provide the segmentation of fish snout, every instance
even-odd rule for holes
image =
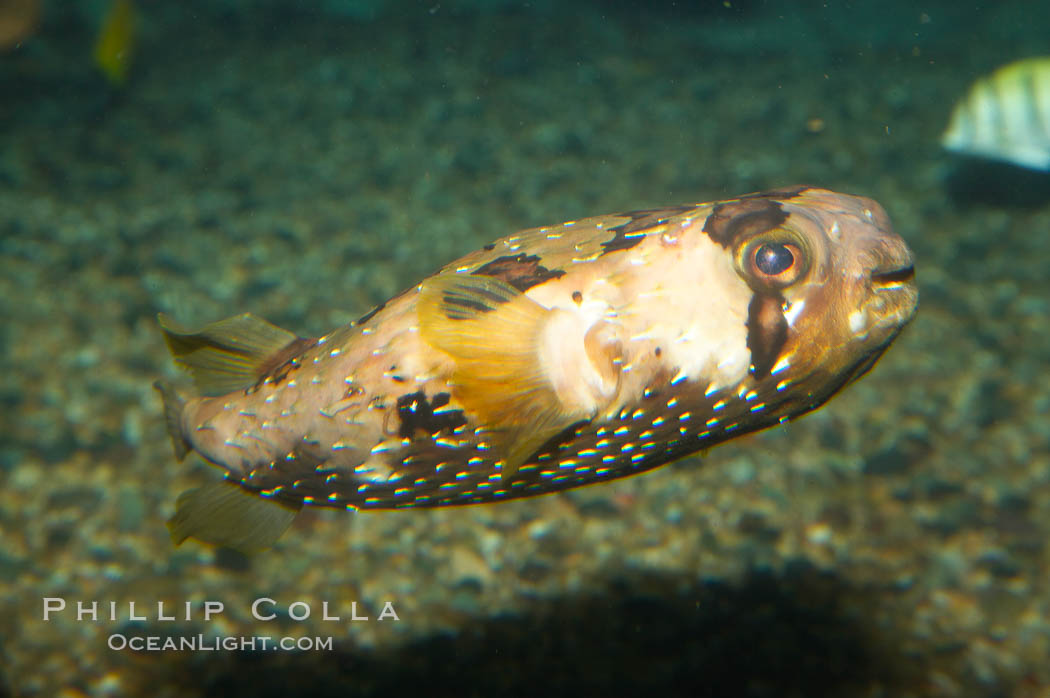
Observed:
[[[878,325],[900,327],[910,321],[917,309],[918,293],[915,276],[914,258],[910,249],[902,238],[895,234],[887,234],[873,250],[872,261],[868,271],[871,295],[867,310],[876,316]]]

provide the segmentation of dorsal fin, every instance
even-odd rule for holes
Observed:
[[[455,368],[451,380],[454,395],[492,435],[493,445],[503,461],[503,477],[508,478],[546,442],[569,426],[589,416],[565,407],[556,392],[540,358],[540,344],[545,326],[554,312],[538,304],[512,286],[497,278],[480,275],[445,275],[427,279],[422,285],[417,307],[421,337],[429,344],[453,357]]]
[[[164,314],[159,314],[158,319],[168,346],[178,365],[188,370],[193,376],[200,394],[206,396],[218,396],[249,387],[258,382],[272,362],[272,357],[299,339],[296,335],[251,314],[246,313],[210,324],[196,331],[181,327]]]

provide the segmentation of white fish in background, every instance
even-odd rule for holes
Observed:
[[[965,154],[1005,161],[1019,166],[1037,170],[1050,171],[1050,56],[1024,59],[1011,63],[976,81],[971,87],[966,97],[956,104],[948,127],[940,141],[946,149]]]

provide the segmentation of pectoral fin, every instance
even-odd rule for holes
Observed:
[[[271,547],[293,521],[301,507],[249,493],[233,482],[223,481],[186,491],[179,496],[176,502],[176,512],[167,523],[173,542],[178,545],[191,537],[204,542],[235,549],[245,553],[254,553]]]
[[[503,461],[503,478],[511,477],[546,441],[587,416],[565,406],[559,397],[540,358],[540,347],[544,329],[553,313],[500,279],[479,275],[446,275],[430,278],[423,283],[417,307],[421,337],[428,343],[451,356],[456,364],[450,381],[454,396],[492,435],[493,445]]]
[[[254,385],[279,353],[300,339],[294,334],[247,313],[210,324],[196,331],[180,327],[164,314],[157,315],[165,339],[178,365],[188,370],[193,376],[199,392],[205,396],[219,396]]]

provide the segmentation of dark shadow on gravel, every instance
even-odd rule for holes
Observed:
[[[457,634],[424,638],[389,651],[371,652],[340,645],[332,652],[282,653],[187,653],[171,664],[151,668],[166,675],[146,680],[145,685],[178,685],[181,694],[263,698],[292,695],[355,697],[404,695],[429,696],[607,696],[648,694],[654,696],[804,696],[903,695],[925,673],[919,659],[904,656],[893,637],[880,636],[876,623],[863,615],[863,592],[846,588],[838,578],[799,563],[781,576],[755,572],[738,584],[690,581],[651,573],[623,579],[593,593],[537,603],[523,615],[480,619],[467,625]]]
[[[1050,172],[1036,171],[996,162],[966,158],[950,171],[945,182],[947,191],[954,204],[964,207],[976,205],[1027,208],[1040,207],[1050,202]]]

